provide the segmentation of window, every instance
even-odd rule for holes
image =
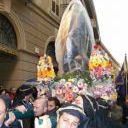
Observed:
[[[52,0],[52,11],[55,15],[59,16],[59,15],[60,11],[59,13],[60,7],[60,0]]]
[[[7,18],[1,14],[0,15],[0,44],[9,47],[7,48],[16,49],[17,48],[16,41],[17,43],[16,34],[13,27]]]
[[[48,44],[46,54],[50,56],[52,59],[53,67],[56,74],[57,74],[58,70],[58,65],[56,60],[55,51],[55,43],[56,42],[52,41]]]

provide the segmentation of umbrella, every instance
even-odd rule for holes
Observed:
[[[49,87],[53,84],[54,80],[46,81],[37,81],[37,79],[36,78],[32,78],[30,79],[29,79],[21,85],[24,86],[34,86],[32,87],[37,86],[39,86],[51,88]]]
[[[24,82],[22,86],[35,86],[40,84],[39,80],[38,82],[36,78],[30,78],[32,79],[28,79],[28,80]]]

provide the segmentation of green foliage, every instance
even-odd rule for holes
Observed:
[[[56,82],[60,80],[61,79],[66,79],[66,80],[75,78],[80,79],[84,79],[84,80],[90,87],[92,84],[92,79],[91,79],[89,71],[75,71],[73,72],[69,72],[62,75],[63,76],[58,75],[58,76],[54,78],[54,82],[55,80]]]

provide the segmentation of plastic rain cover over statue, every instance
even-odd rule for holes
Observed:
[[[85,8],[82,4],[80,0],[72,0],[69,4],[64,13],[61,21],[60,26],[56,40],[55,47],[56,57],[59,67],[60,74],[62,74],[65,72],[71,72],[75,70],[83,70],[87,68],[87,51],[92,48],[92,44],[94,44],[94,39],[93,30],[91,24],[91,22],[86,9]]]

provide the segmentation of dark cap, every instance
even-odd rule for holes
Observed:
[[[1,98],[4,102],[6,107],[6,109],[10,109],[11,107],[11,100],[8,96],[2,95],[0,95],[0,100]]]
[[[17,89],[17,93],[22,93],[20,94],[25,96],[33,93],[33,86],[25,85],[23,85]]]
[[[82,109],[76,105],[70,104],[66,104],[64,105],[59,109],[57,111],[58,117],[58,119],[61,114],[62,116],[62,113],[67,112],[65,113],[69,113],[69,114],[79,118],[80,122],[81,123],[85,121],[87,121],[88,118],[87,117]]]

